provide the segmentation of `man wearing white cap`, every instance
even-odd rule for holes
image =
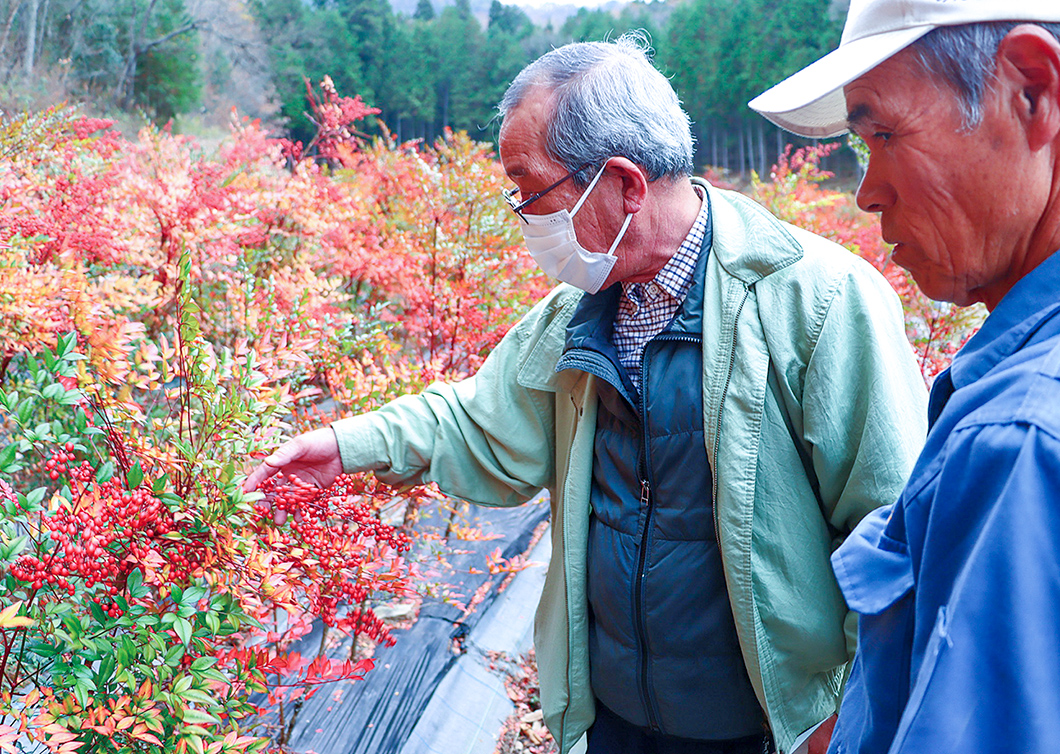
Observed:
[[[850,129],[867,143],[871,158],[857,198],[863,210],[880,213],[882,236],[894,245],[893,260],[909,270],[928,296],[964,305],[982,301],[992,313],[933,386],[929,409],[930,435],[907,487],[895,505],[868,516],[833,556],[833,566],[849,606],[860,614],[859,647],[832,742],[831,752],[1055,752],[1060,746],[1060,371],[1060,155],[1060,3],[1055,0],[852,0],[840,48],[750,102],[752,107],[783,127],[808,136],[833,136]]]

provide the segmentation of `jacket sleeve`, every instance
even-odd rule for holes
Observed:
[[[1060,633],[1056,629],[1056,617],[1060,612],[1060,499],[1060,441],[1056,434],[1033,424],[1001,421],[955,431],[948,441],[947,459],[941,468],[934,498],[917,502],[931,506],[918,572],[916,615],[917,635],[929,633],[922,656],[912,656],[912,691],[890,751],[894,754],[921,752],[1014,752],[1039,753],[1055,751],[1060,732]]]
[[[480,504],[512,505],[524,502],[542,488],[551,486],[554,478],[554,391],[521,386],[520,373],[529,359],[549,359],[551,351],[542,345],[543,333],[551,323],[549,315],[562,306],[551,297],[540,303],[504,337],[474,376],[454,384],[434,383],[419,395],[402,396],[376,411],[333,422],[345,472],[372,470],[387,484],[437,483],[444,493]]]
[[[806,370],[803,398],[803,433],[809,444],[825,516],[840,535],[845,535],[872,509],[895,502],[908,479],[926,436],[926,388],[905,335],[901,308],[896,294],[879,274],[860,259],[840,280],[830,302]]]
[[[807,367],[803,398],[804,439],[810,444],[813,469],[818,479],[822,511],[836,535],[835,548],[866,514],[877,508],[895,503],[907,481],[926,437],[926,387],[905,334],[900,301],[883,277],[860,259],[838,282]],[[857,644],[857,614],[848,611],[844,624],[848,657],[853,657]]]

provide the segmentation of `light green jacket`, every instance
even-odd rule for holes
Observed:
[[[703,332],[703,405],[707,455],[713,471],[716,520],[727,585],[746,667],[780,751],[787,753],[798,735],[833,713],[853,643],[852,623],[828,561],[833,547],[869,510],[896,500],[924,440],[926,390],[904,335],[899,301],[884,279],[864,261],[831,242],[782,223],[741,195],[710,188],[714,238],[707,264]],[[595,719],[589,669],[586,559],[593,442],[597,410],[596,377],[577,371],[554,372],[564,345],[565,328],[582,292],[561,285],[535,306],[498,345],[474,377],[455,384],[434,384],[420,395],[400,398],[375,412],[334,423],[346,471],[373,469],[386,482],[435,482],[449,495],[486,505],[518,505],[543,487],[551,492],[553,553],[534,627],[545,721],[566,754]],[[819,482],[819,503],[792,436],[798,437]]]

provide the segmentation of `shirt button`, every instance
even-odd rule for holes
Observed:
[[[650,299],[655,300],[660,294],[660,289],[656,282],[651,282],[647,288],[647,293]]]

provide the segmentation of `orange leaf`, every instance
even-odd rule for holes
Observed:
[[[23,603],[22,601],[17,601],[0,611],[0,629],[7,628],[22,628],[33,625],[33,621],[29,618],[22,616],[18,616],[17,614]]]

